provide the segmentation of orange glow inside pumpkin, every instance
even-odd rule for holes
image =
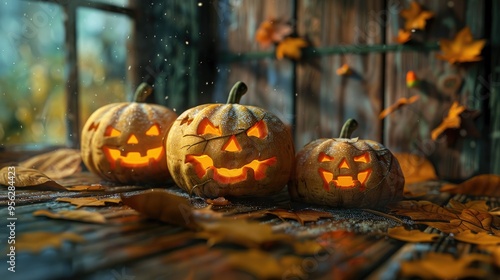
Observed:
[[[333,173],[322,168],[319,168],[318,171],[324,183],[324,189],[328,191],[330,190],[329,182],[333,182],[337,188],[353,188],[358,187],[362,190],[366,189],[365,188],[365,184],[372,170],[370,168],[360,172],[356,175],[351,176],[347,175],[339,175],[335,177]],[[370,156],[368,152],[353,158],[354,162],[370,163]],[[318,162],[326,162],[333,161],[334,157],[329,156],[324,153],[320,153],[318,157]],[[345,157],[339,164],[339,169],[351,169]]]
[[[146,150],[146,155],[142,156],[140,152],[122,150],[103,146],[102,149],[109,163],[111,168],[115,169],[117,161],[122,167],[134,168],[149,166],[151,161],[158,162],[164,153],[164,148],[162,146]],[[153,124],[145,133],[146,136],[160,136],[160,126],[157,124]],[[117,137],[121,135],[121,132],[110,125],[105,130],[104,136],[109,137]],[[135,145],[139,144],[139,140],[135,134],[131,133],[126,142],[128,144]],[[159,141],[159,142],[161,146],[161,141]]]
[[[196,155],[187,155],[184,162],[193,164],[196,173],[199,178],[202,178],[211,168],[213,171],[213,179],[216,181],[227,184],[240,182],[246,180],[248,175],[248,170],[253,170],[255,180],[263,180],[266,176],[266,171],[268,167],[274,165],[277,161],[275,157],[260,161],[261,160],[254,160],[240,168],[229,169],[227,168],[218,168],[214,166],[214,162],[210,156],[206,155],[194,156]]]
[[[241,182],[248,178],[248,171],[252,169],[255,180],[263,180],[266,176],[266,171],[268,167],[274,165],[277,161],[276,157],[272,157],[264,160],[259,160],[255,159],[239,168],[235,168],[231,169],[222,167],[215,167],[213,159],[207,155],[187,155],[184,162],[193,164],[196,173],[199,178],[204,177],[209,170],[213,170],[212,180],[225,184]],[[222,132],[219,127],[214,125],[208,118],[204,118],[199,124],[197,128],[197,134],[202,135],[209,134],[218,136],[222,136]],[[262,119],[246,130],[247,137],[256,137],[260,139],[267,137],[268,133],[268,129],[266,124]],[[231,135],[226,143],[222,146],[222,150],[228,152],[241,152],[242,148],[235,135]]]

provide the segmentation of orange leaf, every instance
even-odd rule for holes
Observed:
[[[83,206],[104,206],[107,204],[105,203],[110,203],[117,204],[121,202],[121,198],[105,198],[89,197],[85,197],[67,198],[61,197],[63,198],[57,198],[56,201],[72,203],[70,204],[77,206],[77,208],[79,208]]]
[[[461,279],[469,277],[472,278],[482,278],[487,275],[487,271],[483,269],[472,266],[473,263],[479,261],[490,263],[492,260],[490,256],[472,253],[456,258],[451,254],[446,253],[428,252],[423,258],[419,260],[405,261],[401,263],[401,277],[408,278],[412,276],[415,276],[426,279]]]
[[[476,196],[483,196],[500,197],[500,176],[493,174],[481,174],[473,177],[457,185],[453,184],[446,184],[441,187],[440,191],[445,192],[449,192],[455,194],[464,194]]]
[[[474,244],[479,245],[493,245],[500,244],[500,237],[492,235],[491,235],[485,232],[473,233],[472,231],[468,230],[455,234],[454,237],[455,239],[460,241]]]
[[[443,133],[448,129],[457,129],[461,126],[461,121],[460,114],[465,111],[465,107],[460,105],[455,101],[451,106],[449,110],[448,115],[444,118],[442,122],[439,126],[432,130],[431,135],[431,139],[435,140]]]
[[[90,185],[81,185],[69,186],[65,188],[69,191],[81,192],[90,191],[104,191],[105,189],[102,185],[98,184],[94,184]]]
[[[409,184],[437,179],[436,171],[432,163],[425,158],[414,154],[402,153],[394,153],[394,155],[397,159],[400,165],[402,171],[405,178],[405,184]]]
[[[405,20],[405,30],[421,29],[421,30],[425,29],[426,21],[435,15],[431,12],[423,10],[421,6],[416,2],[412,1],[409,8],[401,10],[400,14]]]
[[[408,242],[434,242],[439,236],[439,234],[436,234],[426,233],[419,230],[407,230],[402,226],[397,226],[399,227],[389,228],[388,231],[388,236],[395,239]]]
[[[302,48],[304,48],[308,46],[308,45],[307,41],[301,38],[295,38],[290,37],[286,38],[277,45],[276,50],[276,55],[277,59],[281,60],[285,57],[287,57],[294,60],[298,60],[301,58],[302,54]]]
[[[409,41],[410,41],[411,37],[411,31],[407,31],[403,29],[400,29],[399,28],[397,37],[394,38],[395,41],[400,44],[403,44]]]
[[[332,218],[333,216],[331,213],[327,212],[312,210],[306,209],[294,211],[290,210],[280,209],[274,209],[265,212],[269,214],[275,215],[282,219],[292,219],[298,221],[302,226],[306,222],[313,222],[317,221],[321,218]]]
[[[397,100],[396,102],[385,109],[379,114],[379,119],[383,119],[388,115],[406,105],[407,105],[411,104],[417,101],[420,97],[419,95],[415,95],[409,98],[404,98],[404,97]]]
[[[339,76],[350,76],[352,74],[352,70],[348,64],[346,63],[344,63],[341,67],[336,70],[336,74]]]
[[[74,233],[68,232],[57,233],[53,232],[44,232],[38,231],[36,232],[30,232],[21,234],[16,241],[16,249],[20,251],[28,251],[36,253],[40,252],[46,248],[50,247],[53,248],[60,248],[63,244],[63,242],[68,241],[75,243],[79,243],[84,241],[84,238]]]
[[[256,32],[255,39],[259,43],[261,47],[269,47],[271,44],[280,42],[287,36],[291,34],[294,31],[290,25],[279,19],[268,19],[270,20],[263,21],[259,27]]]
[[[453,40],[443,39],[439,40],[440,48],[442,53],[436,56],[440,59],[445,60],[452,64],[457,63],[478,61],[483,59],[479,56],[487,40],[474,40],[471,33],[470,29],[466,27],[459,31]]]
[[[41,209],[43,210],[38,210],[32,213],[35,216],[44,216],[49,218],[56,219],[69,220],[82,222],[99,223],[105,223],[106,219],[101,213],[97,212],[93,212],[82,210],[64,210],[57,212],[50,212],[52,211]]]

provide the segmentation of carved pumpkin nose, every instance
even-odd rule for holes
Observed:
[[[138,144],[139,142],[135,135],[133,134],[131,134],[127,141],[127,144]]]
[[[238,152],[242,150],[242,149],[235,136],[236,135],[232,135],[226,143],[224,144],[223,149],[224,151],[233,152]]]
[[[344,169],[348,169],[350,168],[348,163],[347,162],[345,158],[344,158],[341,163],[340,162],[339,168]]]

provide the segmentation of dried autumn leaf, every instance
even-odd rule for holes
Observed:
[[[443,39],[439,40],[440,49],[442,53],[436,55],[440,59],[445,60],[452,64],[457,63],[468,62],[472,62],[481,60],[482,58],[479,56],[486,42],[484,39],[480,40],[474,40],[471,33],[469,27],[465,27],[459,31],[453,40]]]
[[[299,38],[287,37],[277,45],[276,50],[276,57],[280,60],[286,57],[294,60],[298,60],[301,58],[302,54],[302,49],[308,46],[308,45],[307,41],[301,38]]]
[[[230,253],[226,260],[231,267],[242,270],[249,273],[259,279],[283,279],[288,278],[287,274],[294,272],[293,276],[302,278],[307,275],[304,274],[301,269],[295,269],[302,264],[303,259],[295,256],[274,256],[269,253],[256,249],[252,249],[242,252]]]
[[[38,210],[32,213],[35,216],[44,216],[49,218],[56,219],[69,220],[82,222],[97,223],[101,224],[106,222],[106,218],[98,212],[94,212],[82,210],[64,210],[56,212],[50,212],[52,211],[41,209],[43,210]]]
[[[193,208],[188,199],[169,193],[162,189],[153,189],[131,196],[121,196],[121,199],[124,204],[151,218],[157,219],[164,222],[189,228],[194,229],[198,228],[198,224],[196,222],[193,215]]]
[[[394,155],[398,161],[402,171],[405,178],[405,184],[409,184],[437,179],[436,171],[432,163],[425,158],[415,154],[403,153],[394,153]]]
[[[480,262],[491,263],[491,258],[488,256],[475,253],[468,254],[457,258],[450,254],[444,253],[428,252],[422,259],[418,260],[406,261],[401,263],[401,277],[421,277],[427,279],[450,279],[465,278],[469,277],[474,278],[484,278],[488,273],[483,269],[470,266],[475,262]]]
[[[460,241],[478,245],[495,245],[500,244],[500,238],[499,236],[491,235],[485,232],[483,232],[475,233],[469,230],[455,234],[454,237],[455,239]]]
[[[348,64],[346,63],[345,63],[335,71],[338,76],[348,76],[352,75],[352,70]]]
[[[457,201],[453,199],[451,199],[448,204],[448,209],[458,214],[462,212],[463,210],[468,209],[473,209],[484,212],[488,212],[489,208],[489,207],[484,200],[475,200],[464,203],[466,204]]]
[[[405,30],[409,30],[418,29],[422,30],[425,29],[426,21],[434,16],[433,13],[422,9],[419,3],[412,1],[409,8],[401,10],[400,14],[405,20]]]
[[[260,25],[256,32],[255,39],[259,43],[261,47],[265,48],[270,46],[271,44],[281,42],[286,36],[290,35],[293,31],[292,27],[284,21],[280,19],[268,19],[270,20],[263,21]]]
[[[455,194],[465,194],[475,196],[483,196],[500,197],[500,176],[493,174],[481,174],[473,177],[457,185],[453,184],[446,184],[441,187],[440,191],[447,192]]]
[[[322,218],[331,218],[334,216],[328,212],[306,209],[298,210],[274,209],[273,210],[269,210],[265,212],[265,213],[277,216],[282,219],[292,219],[298,221],[302,226],[306,222],[315,222]]]
[[[394,205],[389,206],[392,212],[396,214],[410,217],[413,221],[440,221],[449,222],[450,220],[458,218],[458,215],[451,211],[431,202],[427,201],[414,201],[410,200],[408,201],[401,201]]]
[[[98,184],[94,184],[90,185],[81,185],[69,186],[65,188],[69,191],[85,192],[86,191],[104,191],[105,189],[102,185]]]
[[[79,197],[75,198],[57,198],[56,201],[72,203],[70,204],[77,206],[77,208],[79,208],[85,206],[105,206],[106,204],[107,203],[118,204],[122,201],[121,200],[120,198],[107,198],[87,197]]]
[[[6,166],[0,170],[0,185],[9,186],[11,182],[17,188],[32,189],[41,190],[45,190],[66,191],[66,188],[57,183],[39,171],[35,169],[31,169],[19,166]]]
[[[212,199],[208,198],[207,200],[206,198],[206,202],[211,205],[218,206],[225,206],[231,204],[231,202],[223,197],[217,197],[219,198]]]
[[[81,158],[80,151],[75,149],[59,149],[54,151],[38,155],[30,158],[26,160],[19,163],[19,166],[21,166],[38,170],[43,173],[47,176],[53,179],[58,179],[66,177],[71,175],[81,170]]]
[[[314,240],[305,240],[301,241],[298,241],[293,243],[294,252],[299,255],[317,255],[322,252],[325,251],[325,247],[322,246],[318,241]]]
[[[382,111],[379,115],[379,119],[383,119],[390,114],[404,106],[407,105],[411,104],[416,102],[420,97],[419,95],[415,95],[409,98],[400,98],[394,103]]]
[[[388,231],[388,236],[395,239],[407,242],[434,242],[439,236],[439,234],[436,234],[426,233],[419,230],[406,230],[403,226],[399,226],[397,227],[389,228]]]
[[[498,268],[500,268],[500,245],[480,245],[477,247],[481,250],[483,250],[490,253],[492,257],[493,264]]]
[[[246,220],[223,219],[215,222],[201,222],[200,224],[202,229],[203,230],[197,233],[197,238],[206,239],[209,246],[221,243],[227,243],[238,244],[250,248],[258,248],[264,244],[275,243],[287,243],[293,240],[292,236],[280,233],[275,233],[270,225]]]
[[[451,106],[449,110],[448,114],[443,120],[439,126],[432,130],[431,135],[431,139],[436,140],[445,130],[450,129],[457,129],[459,128],[461,124],[461,120],[460,115],[465,111],[465,107],[460,105],[455,101]]]
[[[80,243],[84,241],[83,237],[74,233],[68,232],[57,233],[55,232],[46,232],[39,231],[35,232],[31,232],[23,233],[16,239],[16,250],[23,251],[29,251],[35,253],[40,252],[46,248],[60,248],[64,242]]]
[[[394,39],[397,43],[402,44],[406,43],[406,42],[410,41],[411,37],[411,31],[408,31],[403,29],[399,29],[398,32],[398,34]]]

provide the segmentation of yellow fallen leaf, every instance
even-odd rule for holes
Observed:
[[[405,30],[409,30],[418,29],[422,30],[425,29],[426,21],[434,16],[433,13],[422,9],[419,3],[412,1],[409,8],[401,10],[400,14],[405,20]]]
[[[276,50],[276,57],[280,60],[286,57],[294,60],[298,60],[301,58],[302,54],[302,49],[308,46],[308,45],[307,41],[301,38],[299,38],[287,37],[277,45]]]
[[[43,210],[38,210],[32,213],[35,216],[44,216],[49,218],[56,219],[69,220],[82,222],[97,223],[101,224],[106,222],[106,218],[98,212],[94,212],[82,210],[64,210],[57,212],[50,212],[52,211],[41,209]]]
[[[402,171],[405,178],[405,184],[410,184],[414,183],[427,181],[432,180],[436,180],[437,178],[436,172],[434,167],[430,161],[423,157],[415,154],[403,153],[394,153],[394,155],[397,159],[400,165]]]
[[[46,248],[60,248],[65,241],[76,243],[80,243],[84,241],[83,237],[74,233],[68,232],[57,233],[55,232],[46,232],[38,231],[36,232],[29,232],[20,234],[16,241],[16,250],[23,251],[29,251],[35,253],[39,252]]]
[[[445,60],[452,64],[457,63],[478,61],[483,59],[479,56],[486,43],[486,40],[474,40],[471,33],[470,29],[467,27],[465,27],[457,33],[453,40],[443,39],[439,40],[440,48],[442,53],[436,55],[440,59]]]
[[[209,246],[212,246],[219,243],[227,243],[238,244],[250,248],[257,248],[264,244],[271,243],[291,242],[293,239],[291,235],[280,233],[275,233],[270,225],[246,220],[236,219],[238,220],[228,219],[224,219],[213,222],[204,222],[200,223],[202,229],[203,230],[197,233],[197,238],[206,239]]]
[[[491,235],[485,232],[473,233],[472,231],[468,230],[455,234],[454,237],[455,239],[460,241],[478,245],[495,245],[500,244],[500,237],[493,235]]]
[[[266,211],[267,214],[275,215],[282,219],[292,219],[298,221],[302,226],[307,222],[315,222],[322,218],[331,218],[334,216],[329,212],[320,211],[308,209],[296,210],[276,209]]]
[[[69,186],[65,188],[69,191],[85,192],[83,191],[104,191],[105,189],[102,185],[98,184],[95,184],[91,185],[81,185]]]
[[[395,239],[407,242],[434,242],[439,236],[439,234],[436,234],[426,233],[419,230],[406,230],[403,226],[399,226],[397,227],[389,228],[388,231],[388,236]]]
[[[117,204],[121,202],[121,198],[107,198],[87,197],[79,197],[75,198],[57,198],[56,201],[72,203],[70,204],[77,206],[77,208],[79,208],[83,206],[103,206],[107,203]]]
[[[28,168],[20,166],[7,166],[0,169],[0,185],[8,186],[12,184],[17,188],[43,190],[66,191],[66,188],[62,186],[41,172],[35,169]]]
[[[475,196],[483,196],[500,197],[500,176],[495,174],[482,174],[473,177],[459,184],[446,184],[441,187],[440,192],[447,192],[455,194],[465,194]]]
[[[81,170],[81,158],[80,151],[75,149],[57,149],[57,150],[35,156],[28,159],[19,163],[19,165],[24,167],[38,170],[43,173],[47,176],[52,179],[58,179],[66,177],[71,175]]]
[[[231,267],[242,270],[249,273],[259,279],[283,279],[288,278],[292,272],[293,276],[301,279],[305,276],[301,269],[296,269],[298,267],[300,268],[303,259],[295,256],[274,256],[269,253],[254,249],[243,252],[238,252],[229,254],[227,261]]]
[[[461,279],[469,277],[472,278],[484,278],[488,272],[483,269],[471,266],[471,264],[478,261],[488,263],[492,261],[490,256],[474,253],[464,255],[459,258],[455,258],[452,254],[443,253],[429,252],[422,259],[407,261],[401,263],[401,277],[420,277],[426,279]]]

